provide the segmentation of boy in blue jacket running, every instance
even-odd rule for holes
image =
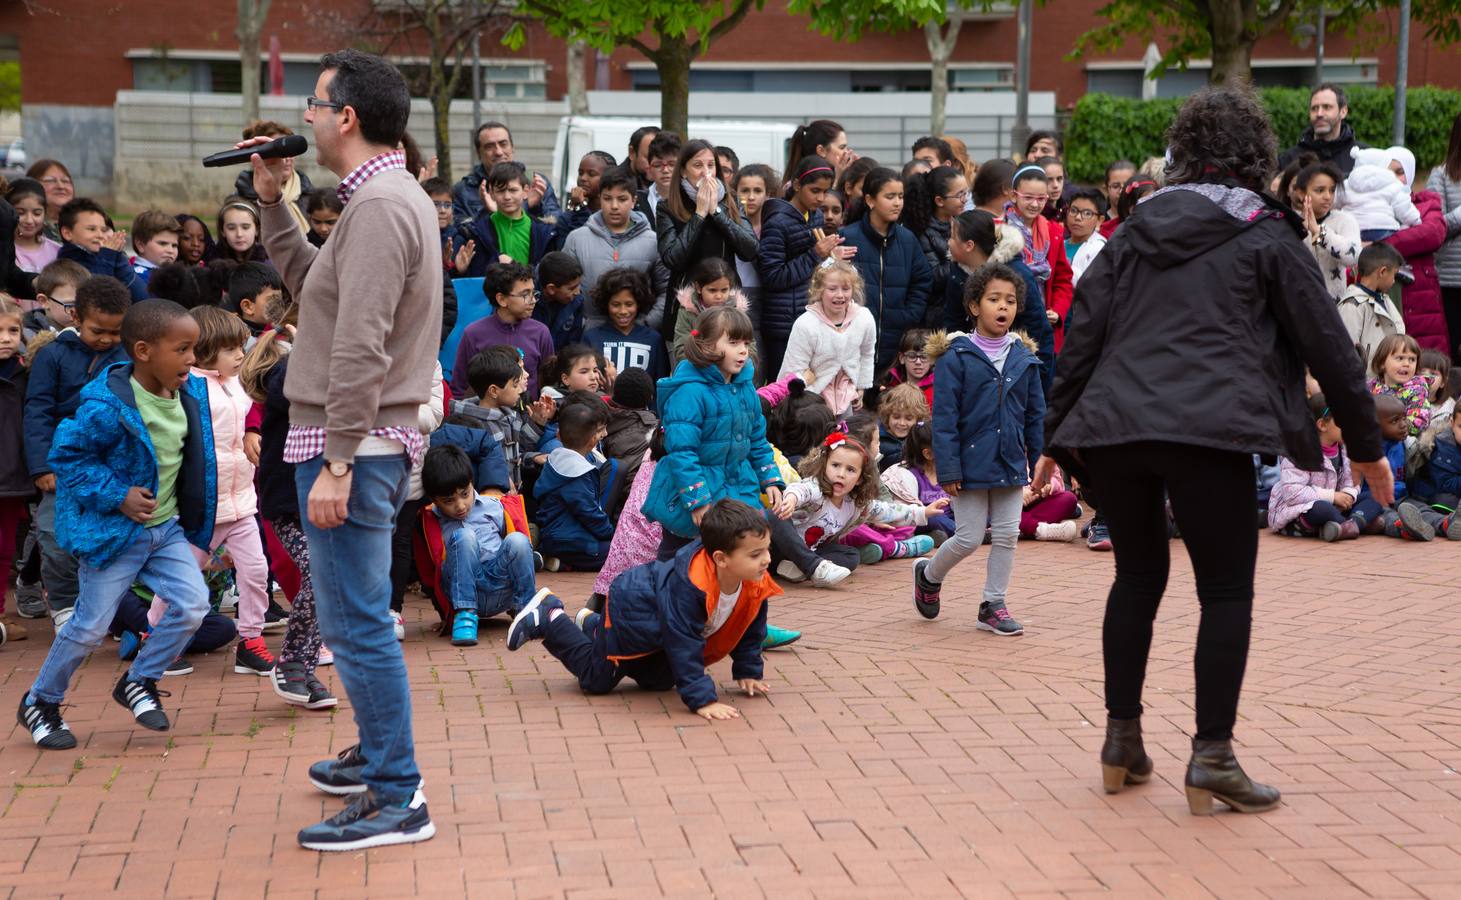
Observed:
[[[709,506],[700,523],[700,539],[683,547],[672,560],[653,562],[627,570],[612,583],[601,615],[584,609],[576,623],[568,618],[559,599],[544,589],[517,615],[508,631],[507,649],[516,650],[529,640],[543,639],[546,649],[577,677],[585,693],[606,694],[627,676],[645,690],[666,690],[673,686],[691,711],[709,720],[738,718],[738,709],[720,701],[707,667],[728,655],[733,659],[732,676],[748,697],[766,693],[761,646],[766,630],[767,600],[781,592],[768,573],[770,562],[770,527],[763,513],[740,501],[726,498]]]
[[[168,600],[165,614],[113,690],[113,696],[145,728],[163,732],[170,727],[155,685],[167,666],[180,655],[210,609],[208,591],[190,544],[208,550],[215,514],[217,475],[206,383],[190,373],[199,327],[185,309],[170,301],[156,300],[129,308],[122,322],[121,340],[132,362],[114,364],[82,390],[82,402],[75,415],[58,426],[48,459],[57,477],[56,532],[62,547],[80,559],[80,592],[74,613],[59,630],[31,689],[20,698],[17,719],[42,749],[70,749],[77,743],[58,711],[72,675],[105,636],[124,592],[137,580]]]

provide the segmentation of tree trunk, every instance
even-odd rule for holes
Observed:
[[[1209,83],[1215,85],[1230,83],[1251,82],[1251,56],[1258,35],[1245,15],[1242,3],[1231,0],[1222,0],[1211,4],[1211,17],[1209,27],[1212,50],[1212,66]]]
[[[931,21],[923,26],[931,63],[930,135],[944,135],[945,131],[949,76],[948,64],[956,43],[961,24],[961,16],[956,12],[950,15],[946,35],[939,23]]]
[[[266,20],[271,0],[238,0],[236,36],[239,40],[240,52],[242,113],[245,125],[260,118],[259,100],[261,77],[261,33]]]
[[[585,70],[587,43],[580,40],[569,43],[567,53],[567,84],[570,115],[579,116],[587,115],[589,111],[588,101],[586,95],[586,75]]]
[[[452,97],[452,86],[446,76],[445,65],[442,55],[436,48],[434,42],[428,68],[429,75],[428,94],[432,106],[434,141],[438,162],[437,175],[451,183],[452,179],[451,144],[449,129],[449,114]]]
[[[657,68],[661,85],[661,128],[678,134],[685,140],[689,140],[688,129],[688,109],[690,65],[694,52],[683,37],[671,37],[659,34],[659,46],[652,58]]]

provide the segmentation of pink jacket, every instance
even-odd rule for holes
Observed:
[[[245,455],[243,438],[253,402],[244,391],[237,377],[220,380],[217,372],[194,367],[192,373],[206,380],[217,464],[217,504],[216,523],[231,523],[256,514],[258,506],[254,484],[255,468]]]
[[[1277,533],[1319,501],[1331,502],[1336,493],[1343,492],[1356,499],[1359,491],[1352,478],[1349,458],[1342,446],[1338,459],[1340,468],[1336,471],[1334,458],[1324,457],[1324,471],[1311,472],[1298,468],[1289,458],[1280,457],[1280,481],[1271,489],[1268,510],[1269,527]]]

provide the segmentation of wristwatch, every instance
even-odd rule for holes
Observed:
[[[342,461],[332,461],[326,460],[326,469],[334,478],[342,478],[350,474],[353,469],[354,464]]]
[[[1325,225],[1321,224],[1319,227],[1318,234],[1312,239],[1311,243],[1315,246],[1321,246],[1325,244],[1327,240],[1327,230]]]

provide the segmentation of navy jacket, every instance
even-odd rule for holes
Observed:
[[[540,546],[545,556],[572,552],[595,556],[606,552],[614,533],[614,526],[603,506],[608,492],[601,489],[601,473],[599,468],[581,453],[560,446],[551,452],[534,487],[534,495],[538,502],[536,521],[540,529]],[[612,460],[605,464],[618,468]]]
[[[92,567],[104,568],[143,533],[145,526],[125,516],[119,509],[132,486],[158,491],[157,465],[151,437],[137,407],[131,383],[132,363],[110,365],[103,376],[92,381],[82,390],[82,403],[75,415],[57,428],[49,459],[57,475],[56,536],[61,547]],[[207,551],[213,531],[216,506],[217,474],[206,381],[191,374],[178,393],[188,424],[176,486],[179,523],[190,543]]]
[[[618,373],[628,368],[642,368],[655,380],[669,375],[669,362],[661,335],[640,320],[627,336],[611,325],[605,325],[590,329],[583,334],[583,340],[604,356]]]
[[[878,325],[877,367],[881,368],[889,364],[896,355],[903,333],[908,329],[922,327],[933,274],[917,238],[904,226],[893,222],[887,235],[878,235],[866,217],[841,230],[846,245],[858,249],[852,260],[864,279],[866,304]]]
[[[563,249],[564,243],[569,233],[576,229],[584,226],[596,211],[586,205],[578,210],[561,212],[553,226],[553,231],[549,246],[549,251],[558,251]]]
[[[464,450],[472,462],[474,470],[474,485],[479,492],[497,488],[505,493],[513,489],[504,452],[499,442],[485,429],[453,424],[444,424],[430,435],[430,446],[452,445]]]
[[[286,354],[265,375],[263,380],[266,396],[260,430],[260,460],[256,484],[261,515],[266,519],[301,518],[295,482],[295,464],[283,462],[283,453],[289,427],[289,402],[283,391],[289,358]]]
[[[782,592],[767,573],[758,582],[744,582],[734,610],[724,625],[709,637],[703,636],[711,605],[719,600],[719,585],[713,565],[698,539],[683,547],[673,559],[633,567],[616,578],[608,591],[604,613],[604,638],[609,660],[617,662],[664,652],[682,700],[692,712],[718,700],[714,680],[705,669],[728,654],[733,659],[732,678],[762,678],[763,668],[761,645],[766,635],[767,599]]]
[[[1055,356],[1054,351],[1054,331],[1047,317],[1041,285],[1023,260],[1017,257],[1003,262],[1023,279],[1026,286],[1026,295],[1023,307],[1016,316],[1013,330],[1022,332],[1035,342],[1041,366],[1041,382],[1047,393],[1053,381]],[[949,331],[971,331],[973,327],[963,297],[969,275],[959,264],[951,263],[946,284],[944,328]]]
[[[144,300],[148,298],[147,285],[136,275],[126,254],[104,247],[96,253],[92,253],[73,243],[67,242],[62,246],[57,258],[78,262],[92,274],[112,276],[128,287],[134,301]]]
[[[476,245],[472,260],[465,272],[458,273],[458,277],[483,277],[490,266],[496,264],[501,253],[498,243],[497,235],[489,214],[484,214],[458,228],[458,235],[453,244],[452,254],[469,240],[475,241]],[[542,256],[548,252],[553,230],[551,226],[537,219],[531,221],[528,267],[535,269]]]
[[[18,356],[0,362],[0,498],[33,498],[37,492],[25,458],[23,432],[23,408],[29,370],[22,365]]]
[[[81,402],[82,388],[111,364],[125,361],[127,357],[120,344],[105,352],[95,351],[85,345],[74,330],[67,329],[38,352],[31,363],[25,402],[24,425],[26,460],[32,478],[52,472],[48,459],[55,430],[60,422],[75,413]]]
[[[581,292],[567,304],[560,304],[545,297],[535,305],[532,317],[548,327],[556,353],[569,344],[582,341],[584,333],[584,313],[585,297]],[[540,278],[538,288],[542,287]]]
[[[1438,436],[1431,456],[1426,466],[1409,481],[1410,495],[1429,502],[1437,496],[1445,494],[1461,497],[1461,447],[1456,442],[1453,434],[1446,433]]]
[[[964,489],[1007,488],[1029,484],[1029,474],[1043,450],[1044,395],[1037,358],[1018,340],[1010,347],[1002,373],[966,335],[954,339],[937,363],[934,387],[933,444],[938,484],[958,483]]]
[[[815,240],[812,229],[824,226],[820,210],[813,211],[809,221],[788,201],[774,198],[767,201],[762,212],[762,224],[756,268],[761,280],[761,335],[776,340],[779,345],[785,345],[796,319],[806,310],[811,276],[819,262],[813,251]]]

